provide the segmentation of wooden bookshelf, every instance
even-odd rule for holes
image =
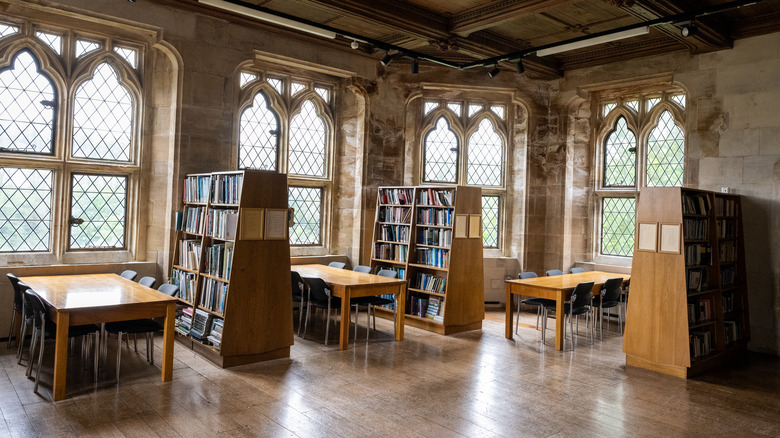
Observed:
[[[288,239],[264,239],[263,233],[265,212],[269,209],[287,209],[287,175],[261,171],[242,171],[187,175],[185,180],[183,210],[177,227],[170,281],[180,287],[179,299],[181,304],[177,321],[177,339],[218,365],[227,367],[289,356],[289,349],[293,342],[292,309],[290,294],[290,252]],[[196,328],[194,319],[187,324],[187,315],[197,315],[198,324],[208,319],[208,328],[217,327],[211,338]]]
[[[381,269],[392,269],[408,282],[405,309],[405,324],[442,334],[451,334],[481,328],[484,312],[483,266],[481,228],[477,237],[455,237],[456,218],[465,221],[462,228],[468,231],[468,219],[473,217],[481,223],[481,189],[473,187],[449,186],[445,187],[380,187],[378,193],[371,264],[374,273]],[[388,310],[385,317],[393,316]]]
[[[626,364],[686,378],[723,364],[745,349],[750,336],[740,196],[683,188],[645,188],[641,192],[637,210],[637,246],[642,238],[639,234],[640,228],[656,226],[657,234],[655,251],[635,249],[633,258],[630,302],[628,306],[623,350],[626,354]],[[664,230],[674,230],[676,226],[680,230],[677,242],[667,238],[664,244]]]

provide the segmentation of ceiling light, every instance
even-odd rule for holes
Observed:
[[[516,66],[516,70],[518,74],[523,74],[525,70],[524,63],[523,65],[523,60],[522,58],[518,60]]]
[[[360,46],[358,42],[359,41],[353,40],[350,45],[352,49],[358,49]]]
[[[697,31],[697,27],[693,24],[688,24],[690,25],[686,25],[681,28],[681,35],[684,37],[688,37],[694,35]]]
[[[419,66],[418,61],[415,57],[411,62],[411,73],[414,74],[418,74],[419,72]]]
[[[380,60],[380,64],[383,66],[387,66],[391,63],[393,59],[392,56],[387,53],[386,53],[384,57]]]
[[[546,56],[568,51],[592,46],[600,44],[647,34],[649,31],[649,25],[637,28],[613,33],[591,38],[586,38],[579,41],[539,50],[536,52],[537,56]]]
[[[488,74],[490,78],[494,78],[496,76],[501,72],[499,68],[496,65]]]
[[[271,14],[245,6],[236,4],[222,0],[198,0],[198,2],[204,4],[227,11],[257,19],[263,21],[283,26],[312,34],[326,38],[332,39],[336,39],[336,33],[314,26]]]

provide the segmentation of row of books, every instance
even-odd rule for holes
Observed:
[[[205,256],[205,264],[204,271],[210,275],[228,280],[230,279],[231,269],[234,251],[234,242],[226,242],[224,243],[216,244],[206,248]]]
[[[212,314],[201,309],[196,309],[192,316],[191,328],[189,333],[194,339],[203,340],[208,336],[211,327],[211,323],[213,318]]]
[[[706,290],[708,287],[708,270],[703,268],[691,268],[687,270],[687,288],[689,292],[693,291],[697,291]]]
[[[437,293],[444,294],[446,289],[446,278],[436,276],[424,273],[417,273],[414,284],[412,287],[416,289]]]
[[[390,189],[379,189],[379,202],[382,204],[386,204],[409,205],[413,203],[413,189],[409,188],[394,188]]]
[[[717,216],[732,217],[738,215],[737,208],[737,204],[735,199],[724,198],[720,197],[716,197],[715,202],[715,211]]]
[[[206,228],[208,235],[212,236],[219,239],[228,240],[235,240],[238,220],[238,212],[235,210],[213,209],[209,210]]]
[[[205,207],[201,206],[193,207],[195,206],[186,207],[185,214],[185,220],[183,226],[183,230],[189,233],[196,234],[203,234],[204,225]]]
[[[210,186],[210,176],[206,175],[207,176],[190,176],[184,179],[184,202],[192,202],[207,203]]]
[[[173,268],[171,283],[179,287],[178,297],[181,299],[191,303],[194,302],[197,280],[197,274]]]
[[[383,206],[379,208],[379,213],[378,222],[387,222],[409,224],[411,223],[411,207],[399,207]]]
[[[199,266],[201,247],[201,241],[192,239],[180,240],[179,244],[178,265],[187,269],[198,270]]]
[[[429,189],[419,188],[418,203],[422,205],[449,206],[453,206],[453,198],[454,194],[453,190],[448,189],[446,190],[427,188]]]
[[[726,344],[736,341],[742,338],[741,333],[741,328],[740,324],[736,321],[731,321],[728,320],[724,321],[725,339]]]
[[[216,348],[220,348],[222,339],[222,334],[224,325],[224,321],[222,318],[214,317],[212,321],[209,333],[206,338],[209,343]]]
[[[719,239],[736,238],[737,236],[737,224],[735,220],[731,219],[717,219],[717,236]]]
[[[719,259],[721,263],[726,262],[735,262],[737,258],[736,247],[736,243],[733,241],[728,241],[726,242],[721,242],[719,245]]]
[[[712,307],[712,301],[709,299],[699,299],[687,304],[688,320],[689,324],[697,324],[703,322],[713,320]]]
[[[209,278],[203,278],[203,285],[198,305],[203,308],[222,314],[224,311],[225,302],[228,288],[228,284],[220,281]]]
[[[711,207],[711,202],[709,197],[707,194],[691,193],[683,193],[682,200],[682,206],[683,214],[707,215]]]
[[[710,246],[705,244],[686,244],[684,254],[686,265],[711,265],[712,259],[712,251]]]
[[[691,360],[695,360],[705,356],[709,355],[712,350],[712,337],[710,331],[693,331],[689,333],[690,351]]]
[[[683,238],[686,240],[704,240],[708,239],[708,219],[700,218],[687,218],[683,220]]]
[[[417,225],[452,226],[453,214],[453,210],[448,209],[418,208],[418,214]]]
[[[435,320],[433,321],[442,322],[443,300],[437,297],[431,297],[428,299],[428,303],[425,314],[425,318]]]
[[[381,225],[379,232],[378,240],[393,241],[398,242],[409,243],[409,233],[410,227],[402,225]]]
[[[734,266],[729,266],[720,268],[721,286],[726,287],[733,285],[735,282],[735,276],[736,270]]]
[[[211,202],[218,204],[238,204],[240,197],[240,190],[242,185],[243,175],[232,174],[220,174],[218,175],[213,175],[211,181]]]
[[[446,268],[449,266],[449,257],[450,253],[448,249],[432,248],[418,248],[416,251],[416,263],[437,267]]]
[[[724,313],[734,312],[735,308],[735,298],[733,293],[729,292],[722,294],[722,308]]]
[[[452,229],[424,228],[419,230],[418,243],[420,244],[447,247],[451,247],[452,235]]]
[[[402,262],[406,262],[408,254],[408,245],[385,243],[376,243],[374,256],[376,259],[391,260]]]
[[[443,322],[443,300],[437,297],[425,297],[412,295],[407,297],[405,313],[416,316],[433,320],[439,322]]]
[[[183,335],[189,335],[191,330],[192,325],[193,313],[192,308],[186,307],[177,312],[177,316],[175,322],[175,327],[176,331]]]

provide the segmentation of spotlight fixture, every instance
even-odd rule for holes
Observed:
[[[496,76],[501,72],[497,65],[488,73],[488,74],[490,78],[494,78]]]
[[[380,60],[380,63],[381,65],[386,67],[387,66],[391,63],[393,59],[391,55],[388,54],[390,53],[386,53],[384,57]]]
[[[417,58],[413,58],[411,62],[411,73],[414,74],[418,74],[419,72],[419,67],[418,60]]]
[[[681,35],[684,37],[688,37],[694,35],[697,31],[697,29],[694,23],[691,23],[686,25],[681,28]]]
[[[358,49],[360,46],[358,42],[359,41],[353,40],[351,43],[351,48],[354,49]]]
[[[516,66],[516,70],[518,74],[523,74],[525,70],[522,57],[517,62]]]

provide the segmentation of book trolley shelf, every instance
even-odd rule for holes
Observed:
[[[683,188],[645,188],[641,192],[637,210],[637,245],[633,256],[632,275],[623,349],[627,364],[685,378],[690,377],[723,364],[745,349],[750,338],[741,202],[740,196]]]
[[[187,175],[184,184],[183,210],[177,219],[176,234],[171,272],[171,282],[178,285],[180,304],[176,322],[177,340],[221,367],[227,367],[290,356],[288,351],[293,343],[292,310],[289,297],[290,285],[290,253],[287,235],[286,213],[288,205],[286,174],[246,170]],[[271,234],[270,218],[278,219],[284,216],[284,224],[275,223]]]
[[[407,298],[404,310],[405,324],[441,334],[452,334],[481,328],[484,317],[484,301],[481,222],[481,188],[459,186],[436,187],[380,187],[378,192],[371,263],[374,273],[384,268],[396,271],[399,278],[407,280]],[[385,317],[392,317],[392,305],[377,312]]]

